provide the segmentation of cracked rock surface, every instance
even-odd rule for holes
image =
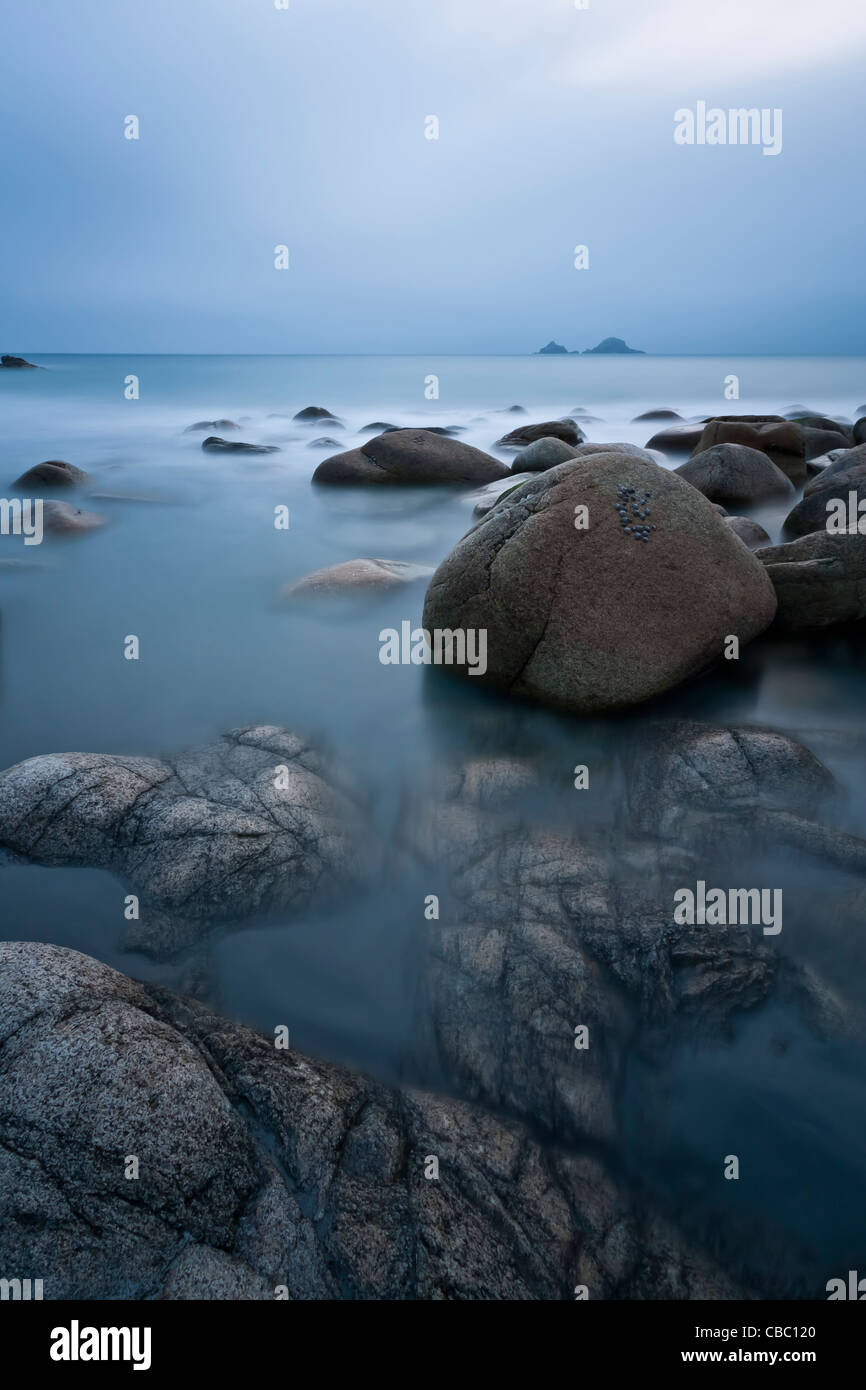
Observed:
[[[524,1127],[453,1100],[395,1090],[289,1051],[186,1000],[134,981],[78,952],[34,943],[4,943],[0,956],[0,1267],[45,1280],[45,1299],[270,1299],[280,1287],[292,1298],[459,1299],[571,1299],[575,1285],[586,1284],[591,1298],[728,1298],[738,1292],[707,1258],[688,1248],[672,1227],[643,1203],[631,1202],[596,1157],[543,1150]],[[430,1156],[439,1158],[439,1180],[423,1175]],[[126,1177],[132,1156],[138,1160],[138,1177]]]
[[[126,945],[158,955],[170,955],[203,937],[213,923],[235,921],[260,913],[301,909],[313,899],[323,904],[363,873],[366,856],[361,811],[351,789],[344,790],[334,770],[302,738],[275,726],[238,729],[207,746],[167,759],[87,753],[49,754],[28,759],[0,774],[0,849],[43,865],[86,865],[114,870],[141,896],[141,920],[132,924]]]

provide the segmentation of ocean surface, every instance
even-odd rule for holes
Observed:
[[[281,586],[318,568],[363,555],[436,565],[472,523],[473,498],[447,489],[313,489],[309,480],[321,458],[364,441],[368,422],[463,427],[460,438],[485,450],[516,424],[558,417],[579,407],[597,420],[583,426],[588,439],[644,443],[661,425],[631,422],[643,410],[669,407],[683,415],[783,413],[795,404],[853,420],[866,399],[866,358],[46,356],[31,354],[47,371],[0,372],[0,496],[24,470],[45,459],[65,459],[91,475],[77,504],[108,519],[102,530],[29,548],[17,537],[0,538],[0,768],[39,753],[77,750],[158,755],[198,744],[236,726],[268,722],[312,733],[368,786],[378,827],[387,835],[406,787],[421,783],[432,765],[479,752],[479,712],[498,708],[496,696],[422,667],[379,664],[379,630],[420,621],[425,584],[387,594],[369,605],[287,606],[278,599]],[[622,1166],[713,1229],[711,1180],[735,1135],[749,1137],[757,1168],[737,1193],[746,1222],[753,1211],[804,1243],[806,1271],[866,1271],[866,1080],[859,1046],[817,1041],[797,1020],[767,1010],[744,1021],[727,1043],[681,1048],[663,1071],[633,1067],[624,1102],[631,1120]],[[367,899],[332,914],[263,922],[215,943],[213,999],[223,1011],[270,1032],[277,1021],[289,1024],[294,1045],[392,1079],[413,1079],[412,1019],[424,921],[384,880]],[[866,650],[858,636],[831,634],[818,640],[769,641],[629,720],[669,713],[788,729],[816,748],[846,789],[845,827],[866,834],[866,784],[862,735],[866,705]],[[3,937],[47,941],[87,951],[134,975],[171,982],[162,965],[123,950],[122,889],[100,870],[0,866]],[[512,721],[503,700],[499,751],[543,746],[563,775],[551,798],[565,791],[587,735],[579,719],[524,705]],[[781,945],[866,1003],[866,946],[862,939],[843,942],[821,921],[795,922]],[[241,425],[230,437],[280,446],[270,457],[203,453],[203,433],[184,433],[192,422],[226,417]],[[342,424],[298,424],[291,416],[307,405],[326,406]],[[784,503],[750,511],[777,539]],[[767,1043],[781,1026],[791,1039],[783,1062]],[[140,661],[123,659],[128,634],[140,638]],[[290,508],[289,531],[274,529],[274,507]],[[724,398],[729,376],[739,377],[739,400]],[[124,399],[130,376],[139,378],[139,399]]]

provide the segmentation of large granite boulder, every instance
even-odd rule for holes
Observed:
[[[62,460],[48,460],[32,467],[15,480],[11,487],[17,490],[48,490],[66,489],[82,485],[88,481],[88,474],[83,470]]]
[[[490,482],[507,474],[505,466],[479,449],[440,433],[422,429],[400,429],[389,431],[369,440],[360,447],[326,458],[314,472],[313,482],[342,485],[363,484],[385,485],[428,484],[477,484]]]
[[[522,449],[515,456],[510,468],[513,473],[534,472],[543,471],[575,457],[576,451],[574,447],[558,437],[546,436],[536,440]]]
[[[664,691],[722,659],[726,640],[734,635],[744,644],[767,627],[775,614],[775,594],[763,567],[750,555],[707,500],[675,473],[625,454],[611,452],[560,465],[510,493],[463,538],[435,572],[427,592],[422,623],[426,629],[486,632],[486,670],[476,677],[545,702],[585,713],[632,705]],[[450,668],[466,674],[466,665]]]

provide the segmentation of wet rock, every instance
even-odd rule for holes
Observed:
[[[790,414],[786,417],[798,424],[806,430],[823,432],[841,436],[842,446],[849,446],[854,442],[852,437],[851,426],[839,420],[805,411],[799,414]]]
[[[3,354],[0,358],[0,369],[38,369],[37,364],[33,364],[23,358],[9,354]]]
[[[866,444],[835,452],[827,457],[828,461],[817,476],[811,479],[804,488],[804,497],[808,497],[826,488],[828,481],[842,474],[848,474],[854,469],[866,464]]]
[[[692,452],[696,455],[720,444],[738,444],[764,452],[795,485],[802,485],[806,479],[806,463],[805,436],[800,426],[776,416],[718,416],[706,423],[703,431]]]
[[[188,433],[205,430],[235,430],[241,427],[237,423],[229,419],[219,419],[208,421],[199,421],[192,424],[185,429],[184,433]]]
[[[827,529],[828,523],[835,522],[840,512],[848,517],[850,513],[851,494],[854,494],[855,516],[860,504],[866,497],[866,461],[840,471],[826,469],[809,483],[802,498],[785,519],[784,530],[788,535],[799,536]]]
[[[658,453],[654,456],[648,449],[625,442],[590,442],[578,445],[574,451],[574,456],[581,459],[588,458],[598,454],[618,453],[628,455],[635,459],[653,463],[662,461]]]
[[[307,448],[340,448],[340,442],[330,437],[322,436],[309,442]]]
[[[469,497],[468,501],[474,502],[473,513],[476,517],[485,515],[496,505],[498,501],[523,483],[534,479],[536,475],[531,472],[519,475],[506,475],[506,478],[496,480]]]
[[[656,421],[669,420],[682,421],[683,417],[678,412],[668,409],[655,409],[643,413],[633,418],[632,423],[641,423],[647,421]]]
[[[819,456],[832,449],[840,447],[851,447],[854,443],[853,432],[843,431],[841,427],[835,429],[815,428],[804,425],[801,423],[805,444],[805,450],[807,462]]]
[[[523,414],[527,413],[524,407],[516,404],[503,409],[502,413],[518,413]]]
[[[760,524],[749,518],[738,516],[726,516],[726,523],[730,528],[747,546],[750,550],[754,550],[769,543],[771,538],[767,532]]]
[[[507,470],[501,463],[474,447],[430,430],[401,429],[377,436],[359,448],[335,455],[323,461],[312,476],[315,482],[329,484],[372,484],[381,485],[485,483],[507,475]]]
[[[64,461],[58,460],[49,460],[36,465],[25,472],[12,484],[13,488],[23,490],[44,488],[65,489],[80,486],[88,481],[89,475],[84,471]]]
[[[866,443],[866,417],[862,417],[857,419],[852,431],[852,436],[856,444]]]
[[[541,437],[516,454],[511,466],[511,472],[518,473],[542,471],[575,457],[575,448],[557,437]]]
[[[808,631],[843,623],[858,622],[866,618],[866,535],[855,531],[836,533],[819,530],[788,543],[759,549],[757,558],[766,566],[778,598],[777,626],[790,631]]]
[[[581,712],[600,711],[635,704],[668,689],[721,659],[726,637],[737,633],[742,644],[767,628],[775,613],[775,595],[763,567],[749,554],[702,495],[668,469],[613,452],[562,464],[508,495],[464,537],[436,571],[426,594],[423,621],[424,628],[486,631],[486,672],[473,679],[501,685],[515,693]],[[576,528],[579,508],[587,508],[588,528]],[[449,669],[465,676],[468,668],[455,665]]]
[[[338,423],[337,418],[329,410],[321,407],[311,406],[303,409],[297,413],[292,417],[295,421],[308,422],[325,421]]]
[[[106,524],[106,518],[98,514],[82,510],[65,501],[45,500],[43,504],[43,528],[46,533],[57,534],[73,534],[86,532],[98,529]]]
[[[204,937],[215,924],[246,919],[256,913],[299,910],[312,900],[326,904],[363,876],[363,864],[373,862],[358,795],[306,741],[280,728],[263,726],[235,730],[209,746],[167,759],[87,753],[55,753],[30,758],[0,774],[0,847],[16,856],[43,865],[84,865],[108,869],[130,883],[140,898],[140,920],[129,925],[126,947],[168,957]]]
[[[731,444],[720,444],[694,455],[676,470],[679,474],[712,501],[724,502],[753,502],[777,495],[790,495],[795,489],[787,476],[761,451],[741,445]]]
[[[668,455],[679,455],[691,453],[703,435],[703,424],[691,425],[673,426],[657,432],[647,441],[645,447],[649,449],[656,449]]]
[[[253,454],[269,454],[280,451],[278,446],[268,445],[260,445],[239,441],[227,441],[216,436],[210,436],[203,441],[201,446],[203,450],[210,452]]]
[[[388,422],[376,421],[368,424],[360,428],[359,433],[372,433],[377,434],[395,430],[401,428]]]
[[[545,438],[555,438],[571,445],[576,445],[584,441],[585,437],[579,426],[570,417],[560,420],[543,422],[538,424],[520,426],[511,431],[498,440],[496,446],[506,449],[522,449],[528,445]]]
[[[134,981],[79,953],[37,943],[0,944],[0,1038],[5,1062],[0,1077],[0,1266],[43,1279],[46,1300],[243,1298],[338,1299],[572,1299],[575,1283],[587,1284],[591,1297],[727,1298],[739,1290],[644,1202],[631,1202],[597,1159],[541,1148],[525,1127],[458,1102],[414,1091],[400,1092],[288,1050],[185,999]],[[125,1171],[129,1153],[140,1160],[133,1201]],[[439,1159],[438,1181],[426,1180],[429,1156]]]
[[[365,557],[348,561],[319,570],[287,585],[282,591],[282,596],[288,599],[360,592],[379,592],[408,584],[432,575],[433,567],[413,563]]]

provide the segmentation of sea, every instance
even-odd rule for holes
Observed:
[[[579,410],[587,439],[645,443],[661,424],[634,421],[641,412],[667,407],[690,421],[714,414],[786,413],[793,406],[854,421],[866,404],[866,358],[584,356],[226,356],[46,355],[24,354],[45,370],[0,371],[0,495],[29,467],[58,458],[85,470],[91,480],[74,501],[107,520],[102,529],[25,548],[20,537],[0,537],[0,769],[37,754],[77,750],[156,756],[194,746],[238,726],[267,722],[309,733],[366,784],[380,834],[390,836],[407,790],[422,785],[432,768],[491,749],[490,711],[502,711],[493,750],[506,753],[541,747],[561,770],[560,799],[591,732],[580,718],[522,704],[512,719],[507,700],[424,667],[379,662],[379,631],[421,621],[424,582],[359,605],[286,604],[280,589],[313,570],[364,555],[436,566],[474,521],[472,490],[313,488],[310,478],[321,459],[369,439],[368,424],[460,427],[459,439],[511,461],[494,443],[518,423],[548,420]],[[866,1267],[866,1055],[859,1041],[816,1037],[792,1010],[777,1002],[741,1019],[728,1038],[683,1043],[662,1066],[635,1059],[623,1096],[622,1172],[666,1202],[724,1255],[725,1202],[803,1249],[802,1266],[768,1271],[766,1249],[752,1252],[768,1291],[792,1285],[818,1297],[815,1281]],[[276,1023],[289,1025],[293,1045],[396,1083],[419,1076],[414,1012],[424,953],[425,917],[385,874],[364,899],[338,911],[261,922],[214,938],[211,999],[225,1013],[271,1033]],[[712,672],[650,707],[617,718],[638,721],[670,715],[783,728],[816,749],[845,789],[836,818],[847,829],[866,836],[866,647],[855,631],[753,644],[736,668]],[[0,931],[5,939],[37,939],[85,951],[136,977],[172,983],[168,966],[123,948],[122,887],[103,870],[8,865],[0,865]],[[860,1007],[866,1002],[866,933],[842,939],[827,910],[784,935],[777,948],[811,964]],[[279,446],[279,453],[257,456],[209,454],[190,424],[224,417],[240,426],[226,438]],[[777,540],[787,506],[773,503],[749,511]],[[736,1196],[719,1192],[725,1155],[742,1158]],[[340,423],[300,423],[292,417],[309,405],[327,408]],[[818,902],[821,869],[799,866]],[[123,658],[129,635],[139,638],[139,660]],[[288,508],[288,529],[273,525],[280,506]]]

